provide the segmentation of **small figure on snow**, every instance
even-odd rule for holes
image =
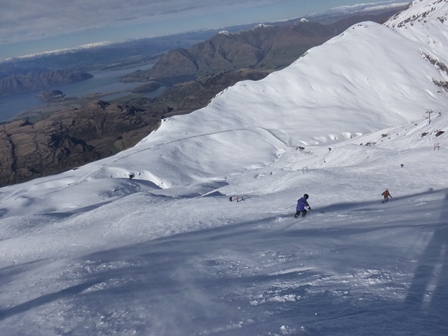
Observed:
[[[387,203],[390,196],[391,199],[392,197],[389,191],[388,190],[387,188],[382,194],[381,194],[384,198],[382,202],[383,203]]]
[[[309,197],[309,195],[308,194],[304,194],[304,196],[297,201],[296,211],[295,218],[298,218],[300,214],[301,213],[302,213],[302,217],[305,217],[307,213],[307,210],[305,209],[311,210],[311,208],[307,201],[307,200]]]
[[[238,196],[234,197],[232,195],[229,199],[230,202],[233,202],[233,200],[236,200],[236,202],[239,202],[239,197]]]

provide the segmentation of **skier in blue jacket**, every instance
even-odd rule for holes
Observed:
[[[304,194],[304,196],[297,201],[296,211],[295,218],[299,217],[300,213],[302,213],[302,217],[305,217],[307,213],[307,210],[305,209],[311,210],[311,208],[307,201],[307,200],[309,197],[309,195],[308,194]]]

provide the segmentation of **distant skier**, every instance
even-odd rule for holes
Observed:
[[[307,213],[307,210],[305,209],[311,210],[311,208],[307,201],[307,200],[309,197],[309,195],[308,194],[304,194],[304,196],[297,201],[296,211],[295,218],[298,218],[300,214],[301,213],[302,213],[302,217],[305,217]]]
[[[388,190],[387,188],[382,194],[381,194],[384,198],[382,202],[383,203],[387,203],[390,196],[391,199],[392,197],[389,191]]]

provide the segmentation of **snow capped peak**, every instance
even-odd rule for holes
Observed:
[[[305,18],[301,18],[300,21],[300,22],[304,23],[309,22],[309,20]]]
[[[258,24],[253,28],[252,28],[253,30],[267,28],[265,27],[270,27],[270,25],[264,24]]]
[[[87,44],[81,45],[74,49],[88,49],[98,47],[106,46],[115,43],[111,41],[102,41],[100,42],[89,43]]]
[[[50,55],[65,54],[75,52],[80,50],[93,48],[106,46],[114,43],[116,42],[108,41],[104,41],[100,42],[97,42],[81,45],[77,47],[71,48],[67,48],[55,50],[47,51],[39,53],[30,54],[17,57],[15,58],[20,59],[24,59],[45,56]],[[5,62],[15,59],[13,58],[9,58],[2,61]]]
[[[233,34],[228,31],[222,30],[224,31],[219,31],[218,34],[222,35],[226,35],[229,36]]]

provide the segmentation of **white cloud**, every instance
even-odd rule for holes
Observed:
[[[179,15],[188,16],[217,12],[225,8],[229,9],[233,7],[238,8],[254,6],[262,6],[279,2],[271,0],[256,1],[252,0],[243,2],[231,0],[210,1],[206,0],[178,0],[156,1],[130,0],[125,2],[121,0],[74,0],[69,2],[56,0],[24,0],[18,1],[0,0],[0,44],[45,38],[94,28],[115,27],[122,25],[146,23],[165,19]]]
[[[247,0],[243,1],[227,0],[150,0],[131,0],[127,1],[117,0],[74,0],[70,1],[50,0],[22,0],[18,1],[0,0],[0,44],[4,44],[48,38],[92,29],[113,28],[130,25],[151,24],[168,20],[175,20],[175,25],[181,25],[183,20],[228,12],[234,10],[234,17],[241,15],[241,11],[245,9],[249,12],[264,6],[275,5],[275,8],[284,8],[285,13],[291,14],[290,9],[301,7],[306,8],[315,7],[322,11],[322,7],[328,8],[342,5],[353,4],[353,1],[346,0],[311,2],[307,0]],[[369,1],[360,0],[356,3],[365,3]]]

